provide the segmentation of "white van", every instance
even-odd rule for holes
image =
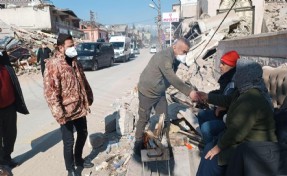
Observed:
[[[114,50],[114,57],[115,61],[121,61],[125,62],[130,59],[131,51],[131,39],[129,37],[121,36],[112,36],[109,41],[113,46]]]

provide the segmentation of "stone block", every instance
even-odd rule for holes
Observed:
[[[134,117],[131,111],[128,110],[124,108],[122,108],[119,110],[119,114],[116,119],[116,132],[120,135],[125,135],[129,134],[133,131],[134,127]]]

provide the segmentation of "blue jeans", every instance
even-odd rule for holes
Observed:
[[[222,132],[225,128],[225,123],[220,119],[215,116],[215,114],[214,110],[210,109],[206,109],[208,110],[201,110],[198,114],[198,120],[202,135],[203,139],[203,140],[206,144],[210,142],[215,138],[213,137],[217,137],[221,131]]]
[[[221,176],[225,175],[226,170],[227,166],[219,166],[218,163],[218,154],[214,156],[211,160],[207,159],[205,159],[205,156],[209,150],[210,150],[216,145],[215,141],[208,143],[204,148],[201,158],[201,159],[198,170],[196,174],[196,176]]]

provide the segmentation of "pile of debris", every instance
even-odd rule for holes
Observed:
[[[277,3],[279,2],[269,2],[265,4],[265,12],[264,17],[267,29],[270,32],[282,31],[287,29],[287,2]]]
[[[134,140],[133,136],[130,135],[120,136],[114,133],[104,134],[100,134],[96,133],[89,136],[88,143],[92,149],[91,153],[87,156],[86,160],[94,160],[95,167],[85,170],[87,176],[94,175],[108,175],[117,175],[124,176],[127,171],[127,164],[130,159],[132,155],[132,151]]]
[[[41,47],[41,43],[45,43],[51,50],[55,50],[54,46],[57,40],[57,36],[53,34],[46,33],[41,31],[31,31],[25,30],[14,25],[8,25],[2,21],[0,21],[1,26],[0,27],[5,26],[4,30],[6,34],[13,33],[13,37],[9,36],[4,37],[0,42],[0,47],[5,47],[9,52],[10,60],[15,69],[16,72],[19,76],[23,73],[30,73],[30,71],[34,71],[39,74],[38,70],[40,69],[37,63],[36,52],[39,47]],[[77,43],[81,42],[80,40],[75,38],[74,40],[76,44]]]

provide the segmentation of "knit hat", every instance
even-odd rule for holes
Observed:
[[[232,67],[235,67],[236,65],[237,60],[241,57],[239,55],[236,51],[230,51],[226,53],[221,57],[221,61],[226,64]]]

